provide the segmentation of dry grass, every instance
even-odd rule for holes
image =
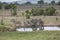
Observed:
[[[35,16],[31,16],[31,17],[28,21],[32,19],[42,19],[45,24],[51,24],[52,23],[53,24],[60,23],[60,16]],[[3,16],[3,21],[5,25],[10,25],[8,24],[14,25],[14,23],[10,21],[13,19],[15,19],[17,21],[21,22],[23,26],[23,22],[27,20],[24,16],[24,18],[22,17],[4,17]],[[0,21],[1,21],[2,17],[0,17]],[[59,19],[57,20],[56,21],[56,17]]]

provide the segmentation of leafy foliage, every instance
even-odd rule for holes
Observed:
[[[55,14],[56,9],[52,7],[50,7],[45,10],[45,15],[52,16]]]
[[[14,16],[17,15],[17,10],[16,12],[17,6],[16,4],[10,4],[10,9],[14,10],[13,11],[12,15]]]
[[[44,4],[44,0],[40,0],[39,2],[38,0],[38,4]]]
[[[56,4],[59,5],[60,5],[60,1]]]
[[[10,5],[9,4],[5,4],[4,7],[6,9],[10,9]]]
[[[0,3],[0,9],[2,9],[2,5],[3,6],[1,2]]]
[[[27,19],[29,19],[31,14],[32,13],[28,11],[30,10],[25,11],[26,14],[25,15]]]
[[[33,3],[29,2],[24,3],[27,5],[31,5]]]
[[[40,8],[34,9],[31,10],[32,17],[33,16],[40,16],[41,15],[52,16],[55,14],[56,9],[52,7],[48,7],[50,8],[46,8],[45,10]]]
[[[55,3],[55,1],[54,0],[50,2],[52,3],[50,4],[54,5]]]
[[[33,10],[32,8],[31,12],[33,16],[39,16],[44,14],[44,10],[42,9],[37,9]]]
[[[3,26],[5,25],[0,25],[0,31],[2,32],[6,31],[6,27]]]

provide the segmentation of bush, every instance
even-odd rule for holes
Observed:
[[[13,9],[13,16],[16,16],[17,14],[17,10],[15,9]]]
[[[48,7],[50,8],[46,8],[45,10],[40,8],[34,9],[31,10],[31,14],[34,16],[38,16],[42,15],[47,16],[53,16],[55,13],[56,9],[52,7]]]
[[[38,10],[38,8],[36,9],[33,10],[32,8],[31,13],[33,16],[39,16],[44,14],[44,10],[39,8]]]
[[[26,14],[25,15],[27,19],[30,19],[31,12],[28,10],[25,11]]]
[[[3,26],[5,25],[0,25],[0,31],[2,32],[6,31],[6,27]]]
[[[9,28],[6,28],[8,32],[16,31],[16,28],[11,27],[7,27]]]
[[[10,23],[7,25],[6,26],[7,31],[12,32],[12,31],[16,31],[16,27],[15,24],[11,23]]]
[[[52,16],[55,14],[56,9],[52,7],[50,7],[45,10],[45,14],[43,15]]]

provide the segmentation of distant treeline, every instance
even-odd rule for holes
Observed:
[[[17,2],[12,3],[0,2],[0,9],[4,8],[7,9],[11,8],[12,6],[20,4]],[[44,0],[41,0],[36,3],[42,5],[47,4],[56,5],[60,5],[60,1],[56,2],[53,0],[51,2],[51,3],[44,2]],[[21,4],[24,5],[22,4],[27,5],[32,5],[34,3],[32,3],[28,1],[28,2]],[[13,8],[14,8],[15,7],[13,7]]]

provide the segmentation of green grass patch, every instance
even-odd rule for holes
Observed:
[[[60,40],[60,31],[36,31],[34,32],[0,32],[0,40]]]

